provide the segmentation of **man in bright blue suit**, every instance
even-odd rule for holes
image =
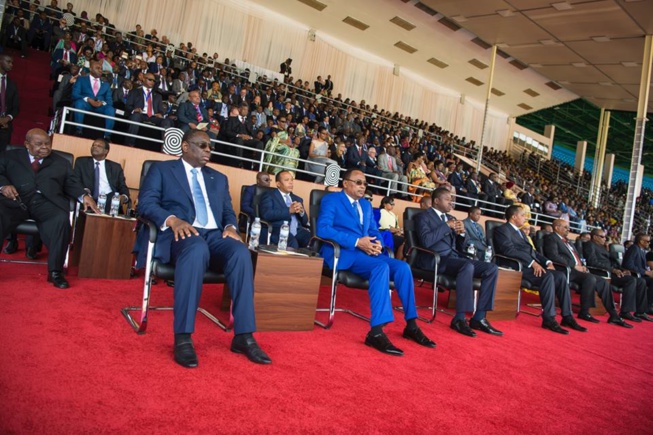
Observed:
[[[86,76],[80,76],[74,84],[72,94],[73,102],[73,106],[77,109],[94,112],[113,117],[115,114],[113,103],[112,92],[109,84],[101,80],[102,72],[102,64],[97,61],[91,61],[90,66],[90,75]],[[115,123],[114,119],[105,119],[105,127],[107,131],[104,135],[105,138],[109,139]],[[84,120],[84,113],[75,112],[74,117],[75,123],[82,124]],[[81,127],[77,126],[76,135],[81,134]]]
[[[404,352],[392,344],[382,329],[384,325],[394,320],[389,290],[389,280],[394,281],[395,287],[404,309],[407,324],[402,336],[424,346],[433,348],[437,345],[424,335],[415,322],[417,315],[415,304],[413,275],[407,263],[381,255],[383,249],[381,235],[373,216],[372,206],[369,201],[360,201],[364,196],[367,184],[364,173],[357,169],[350,169],[343,175],[343,191],[327,195],[322,199],[317,224],[317,235],[322,238],[334,240],[340,245],[340,257],[337,266],[337,270],[347,270],[369,281],[369,295],[371,303],[371,329],[365,340],[365,344],[390,355],[401,356]],[[333,268],[333,247],[325,243],[320,250],[328,267]]]
[[[175,341],[174,352],[175,360],[184,367],[196,367],[198,363],[191,336],[194,330],[195,317],[201,294],[203,275],[209,267],[224,271],[231,294],[235,336],[231,345],[231,351],[245,354],[253,362],[269,365],[271,361],[258,345],[252,334],[256,329],[253,300],[253,271],[250,252],[243,243],[237,231],[235,214],[232,207],[227,178],[223,174],[205,166],[209,162],[212,144],[207,133],[197,130],[189,130],[182,139],[182,159],[155,163],[148,171],[140,191],[138,208],[140,215],[156,224],[160,229],[153,255],[163,262],[172,262],[175,266],[174,295],[174,327]]]

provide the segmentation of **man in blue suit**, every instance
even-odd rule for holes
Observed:
[[[160,231],[155,248],[154,256],[164,262],[171,262],[175,264],[174,308],[175,360],[184,367],[196,367],[198,363],[191,336],[194,330],[195,317],[201,294],[203,274],[210,267],[216,267],[224,271],[233,303],[234,328],[235,336],[231,345],[231,351],[245,354],[253,363],[268,364],[272,361],[260,348],[252,335],[256,328],[253,300],[253,272],[250,252],[242,242],[236,228],[236,217],[232,207],[227,178],[222,174],[205,166],[209,162],[212,144],[207,133],[197,130],[191,130],[185,134],[182,140],[182,159],[153,164],[144,180],[139,195],[139,213],[156,224]]]
[[[350,169],[343,175],[343,191],[327,195],[322,199],[317,225],[317,235],[322,238],[334,240],[340,245],[340,255],[337,270],[347,270],[369,281],[369,295],[371,303],[371,329],[365,340],[365,344],[390,355],[403,356],[403,351],[393,345],[383,331],[383,326],[394,320],[389,290],[390,279],[394,281],[396,290],[404,309],[407,324],[402,336],[424,346],[433,348],[437,345],[422,333],[416,323],[417,314],[415,306],[413,275],[407,263],[381,255],[383,248],[381,242],[382,238],[373,216],[372,206],[369,201],[360,201],[364,196],[367,184],[364,173],[358,169]],[[333,248],[328,244],[324,244],[320,252],[327,266],[334,269]]]
[[[456,239],[460,237],[464,240],[465,230],[464,223],[447,214],[453,209],[453,201],[449,188],[441,187],[432,192],[432,208],[414,217],[419,244],[424,247],[436,252],[440,255],[439,272],[456,276],[456,314],[452,320],[450,327],[461,334],[472,337],[476,336],[474,329],[493,335],[500,336],[504,334],[492,326],[486,318],[486,312],[493,309],[494,299],[498,277],[498,268],[495,264],[472,260],[459,253],[456,248]],[[417,266],[426,269],[434,269],[435,261],[432,255],[420,254],[417,259]],[[481,287],[475,310],[474,303],[473,278],[481,278]],[[465,316],[467,312],[475,312],[469,323]]]
[[[651,240],[650,236],[644,233],[638,233],[635,237],[634,243],[626,252],[623,259],[623,268],[638,274],[646,281],[647,287],[647,296],[650,304],[653,299],[653,271],[647,266],[646,257],[646,253],[649,249],[650,241]],[[649,308],[649,314],[653,314],[653,302]]]
[[[102,66],[100,62],[93,60],[90,64],[90,75],[81,77],[77,79],[73,87],[73,106],[77,109],[94,112],[113,117],[115,114],[113,103],[112,92],[109,84],[101,80],[102,72]],[[104,137],[109,139],[115,123],[114,119],[105,119],[105,126],[106,130]],[[82,124],[84,120],[84,114],[76,112],[74,116],[75,123]],[[77,126],[76,134],[81,136],[81,127]]]
[[[259,206],[261,218],[269,222],[271,226],[271,235],[270,242],[273,244],[278,244],[281,227],[284,221],[288,222],[290,229],[290,233],[288,239],[288,246],[296,249],[307,247],[311,238],[310,233],[306,228],[308,221],[308,216],[305,211],[302,198],[292,193],[294,185],[294,179],[293,174],[289,171],[282,171],[276,174],[275,179],[277,186],[277,190],[271,190],[262,195]]]

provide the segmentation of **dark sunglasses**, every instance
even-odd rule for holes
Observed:
[[[212,143],[208,142],[201,142],[197,143],[188,141],[190,142],[187,142],[203,150],[208,150],[206,149],[212,150],[214,149],[214,145]]]
[[[360,180],[356,180],[346,179],[344,180],[352,182],[359,186],[368,186],[368,183],[366,181]]]
[[[156,80],[153,78],[145,78],[146,81],[150,81],[154,82]]]

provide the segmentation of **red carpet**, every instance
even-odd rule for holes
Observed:
[[[138,303],[143,280],[119,281],[88,280],[70,276],[71,290],[57,290],[45,282],[46,266],[0,264],[0,304],[3,308],[0,365],[0,433],[150,432],[155,433],[206,432],[243,433],[402,433],[650,433],[653,421],[649,388],[653,381],[653,324],[639,324],[631,331],[604,323],[589,326],[589,333],[574,333],[566,337],[540,329],[540,319],[523,314],[515,321],[494,323],[507,334],[502,339],[483,335],[471,340],[448,329],[449,316],[440,314],[434,325],[422,325],[424,331],[439,344],[436,350],[423,348],[400,337],[404,322],[398,321],[386,328],[390,338],[407,353],[401,358],[386,356],[363,345],[367,324],[346,314],[337,314],[334,327],[328,331],[256,333],[258,341],[274,360],[272,366],[258,366],[227,350],[232,336],[199,316],[194,337],[201,365],[195,370],[182,369],[172,361],[172,313],[152,312],[147,335],[136,336],[119,312],[121,307]],[[344,290],[339,293],[339,302],[365,310],[368,298],[360,291]],[[172,290],[161,284],[154,287],[153,304],[170,303]],[[204,291],[204,305],[216,308],[221,292],[219,286],[210,286]],[[417,288],[418,303],[427,303],[429,291]],[[22,259],[22,250],[12,257]]]

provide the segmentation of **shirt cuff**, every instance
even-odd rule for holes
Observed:
[[[229,224],[225,226],[224,229],[225,230],[230,227],[233,227],[236,232],[238,233],[238,230],[236,226],[232,224]]]
[[[168,229],[169,228],[166,224],[167,220],[171,217],[177,217],[174,215],[170,215],[165,219],[163,224],[160,228],[161,231],[164,231]]]

